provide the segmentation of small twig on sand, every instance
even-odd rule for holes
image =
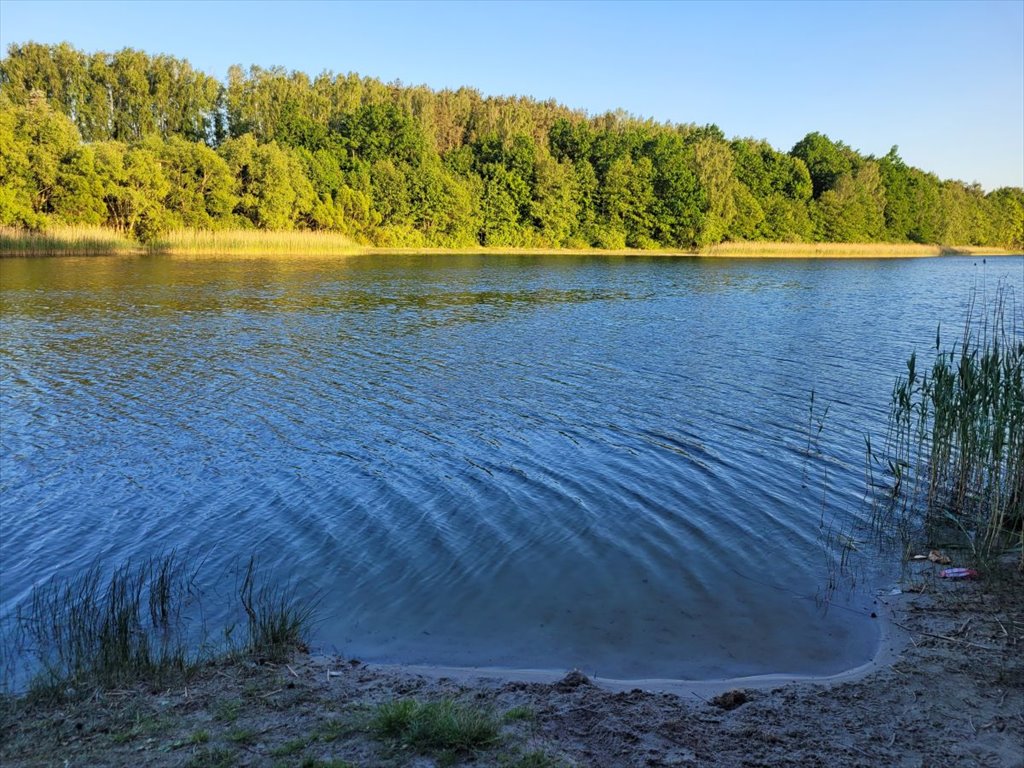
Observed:
[[[897,626],[909,632],[913,632],[930,637],[956,643],[960,643],[984,650],[993,651],[997,651],[1001,649],[991,646],[983,645],[960,638],[937,634],[911,628],[897,622],[892,622]]]
[[[853,750],[870,759],[874,759],[872,755],[864,750],[851,744],[845,746],[849,747],[848,748]]]
[[[282,692],[283,689],[279,688],[280,689],[277,689],[261,695],[260,698],[267,698],[275,694]]]
[[[285,665],[288,670],[294,677],[299,678],[299,676],[295,670],[289,665],[285,664],[287,665]]]

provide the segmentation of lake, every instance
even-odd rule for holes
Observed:
[[[878,645],[873,601],[888,577],[862,542],[857,556],[866,568],[856,590],[827,591],[833,556],[825,540],[828,529],[854,535],[865,519],[864,435],[884,436],[890,391],[912,350],[930,362],[938,324],[951,342],[961,329],[972,288],[991,296],[1001,280],[1024,298],[1024,261],[1019,257],[861,260],[712,260],[656,258],[412,255],[314,259],[49,258],[0,260],[0,442],[0,616],[9,617],[39,579],[176,548],[205,558],[200,585],[212,610],[250,552],[304,594],[320,596],[315,646],[370,661],[547,669],[579,668],[606,677],[706,678],[778,672],[827,675],[865,662]]]

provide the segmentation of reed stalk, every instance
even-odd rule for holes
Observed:
[[[906,375],[897,379],[892,392],[888,429],[882,455],[874,456],[868,440],[869,464],[880,459],[891,480],[887,501],[876,508],[876,526],[896,526],[905,534],[916,526],[937,542],[941,536],[967,551],[971,560],[979,564],[1019,546],[1022,569],[1024,565],[1024,333],[1022,321],[1008,289],[1001,287],[990,307],[978,307],[972,297],[961,338],[948,349],[942,346],[941,331],[936,332],[935,358],[929,370],[921,370],[915,353],[908,359]]]
[[[351,238],[339,233],[303,230],[283,231],[253,230],[175,230],[159,237],[150,247],[150,251],[181,256],[226,256],[237,255],[260,256],[330,256],[356,253],[360,248]]]
[[[32,231],[5,226],[0,227],[0,256],[61,256],[84,255],[123,255],[143,252],[139,244],[113,229],[99,226],[75,225],[54,225],[41,232]]]
[[[196,582],[200,566],[172,551],[146,560],[126,562],[109,573],[98,564],[75,576],[59,575],[35,587],[15,615],[16,637],[6,636],[2,656],[6,665],[19,655],[35,673],[28,686],[30,695],[45,699],[80,698],[94,690],[145,684],[158,689],[187,679],[200,663],[219,653],[198,641],[206,627],[196,632],[192,622],[202,616]],[[294,650],[303,648],[314,617],[315,603],[301,599],[290,586],[278,584],[259,571],[254,557],[248,563],[239,595],[250,629],[243,651],[258,659],[283,660]],[[221,655],[235,654],[239,649],[229,646],[218,649]]]

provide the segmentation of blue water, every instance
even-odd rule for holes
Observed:
[[[9,616],[40,579],[178,547],[206,558],[200,578],[213,619],[237,562],[253,552],[303,594],[320,596],[316,645],[372,661],[589,670],[603,676],[712,677],[775,672],[830,673],[864,662],[877,644],[873,581],[823,602],[831,558],[821,528],[854,532],[864,517],[864,434],[883,435],[891,385],[913,349],[929,358],[938,324],[957,335],[973,288],[988,294],[1002,281],[1024,298],[1024,259],[812,260],[426,256],[177,261],[168,257],[0,260],[0,616]]]

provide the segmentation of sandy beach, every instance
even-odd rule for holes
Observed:
[[[76,704],[37,706],[9,700],[3,704],[0,757],[4,766],[651,766],[1021,766],[1024,759],[1024,575],[1009,565],[980,583],[939,580],[932,568],[916,574],[906,593],[878,598],[878,619],[886,623],[878,655],[870,663],[829,679],[759,678],[725,681],[614,681],[588,677],[586,671],[522,672],[379,666],[336,656],[301,654],[283,666],[240,660],[213,662],[186,686],[164,691],[126,690],[99,692]],[[381,703],[401,699],[425,702],[448,700],[494,715],[501,728],[493,742],[473,749],[426,749],[381,736],[370,723]]]

